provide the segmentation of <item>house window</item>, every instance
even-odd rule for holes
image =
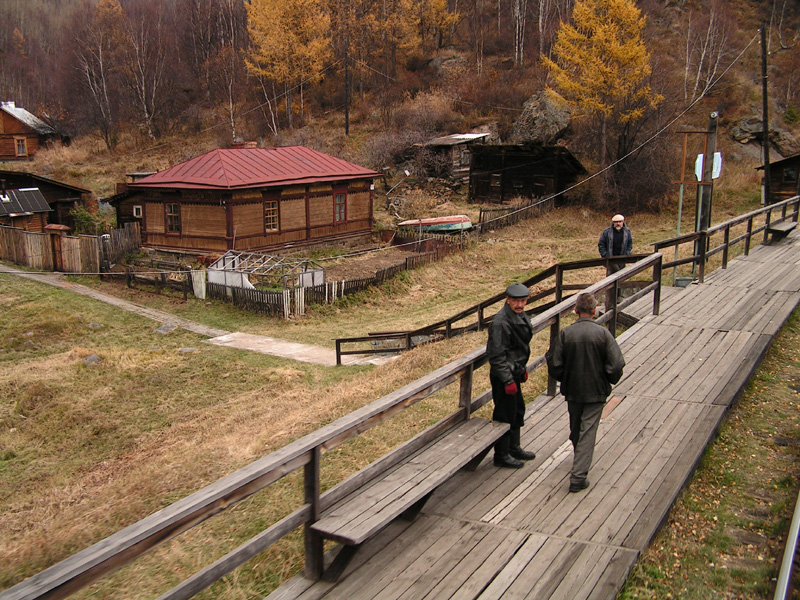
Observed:
[[[264,202],[264,213],[265,229],[267,232],[272,231],[278,231],[279,227],[279,222],[278,201],[274,200],[269,200]]]
[[[346,194],[342,193],[336,193],[334,196],[334,223],[342,223],[346,221]]]
[[[180,213],[180,205],[176,203],[166,204],[166,217],[167,233],[175,233],[179,234],[181,232]]]
[[[501,175],[499,174],[491,174],[490,186],[494,187],[498,187],[499,188],[501,184]]]
[[[143,214],[143,207],[140,205],[133,205],[132,209],[133,213],[133,217],[138,218],[142,218]]]
[[[27,144],[25,138],[15,138],[16,154],[18,156],[28,156],[27,149]]]
[[[793,183],[797,181],[797,171],[796,167],[787,167],[783,169],[783,183]]]

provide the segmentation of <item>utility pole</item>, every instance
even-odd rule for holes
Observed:
[[[711,223],[711,215],[713,191],[713,171],[715,150],[717,131],[717,125],[718,113],[713,111],[710,115],[708,130],[708,138],[705,152],[703,158],[702,180],[699,187],[700,191],[697,210],[698,218],[698,230],[707,230]]]
[[[762,133],[763,155],[764,161],[763,168],[764,172],[763,179],[763,189],[764,196],[763,200],[765,205],[772,204],[771,193],[769,143],[768,94],[768,87],[766,35],[766,27],[762,24],[760,29],[761,37],[762,65],[761,63],[762,73]]]

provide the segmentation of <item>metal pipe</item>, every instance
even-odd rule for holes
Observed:
[[[800,530],[800,494],[796,504],[785,549],[779,573],[778,581],[775,592],[774,600],[784,600],[786,599],[791,579],[792,566],[798,543],[798,533]]]

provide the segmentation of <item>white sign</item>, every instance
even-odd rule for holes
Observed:
[[[712,179],[718,179],[721,173],[722,161],[722,157],[720,152],[715,152],[714,155],[712,170]],[[702,181],[703,179],[704,154],[698,154],[695,165],[695,174],[698,181]]]

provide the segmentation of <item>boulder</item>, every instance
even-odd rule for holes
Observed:
[[[526,143],[538,143],[549,145],[555,144],[567,131],[572,112],[567,105],[554,99],[548,92],[543,91],[534,95],[525,102],[522,113],[513,126],[510,135],[510,142],[519,144]]]

